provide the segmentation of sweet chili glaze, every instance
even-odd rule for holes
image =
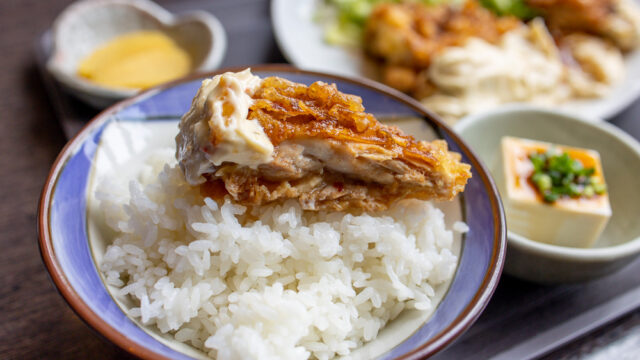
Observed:
[[[360,97],[339,92],[335,86],[320,82],[316,82],[307,87],[278,77],[270,77],[264,79],[261,87],[253,94],[254,103],[250,108],[248,119],[257,119],[275,147],[282,142],[293,138],[306,137],[359,143],[365,146],[369,144],[383,147],[389,151],[404,153],[405,161],[436,168],[438,161],[446,150],[426,142],[422,142],[406,136],[396,127],[383,125],[376,120],[372,114],[366,113]]]

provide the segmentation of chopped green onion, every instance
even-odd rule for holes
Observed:
[[[544,155],[538,154],[531,154],[530,157],[529,157],[534,167],[535,172],[536,171],[542,171],[543,168],[545,163],[546,157],[545,159]]]
[[[607,189],[605,184],[601,183],[596,183],[598,184],[593,184],[592,186],[596,194],[601,195],[605,193]]]
[[[583,164],[579,160],[571,158],[567,153],[562,153],[553,148],[545,152],[531,153],[529,157],[534,169],[529,178],[531,182],[539,193],[545,202],[552,203],[562,197],[584,197],[588,198],[606,193],[606,185],[598,178],[594,176],[595,168],[585,168]]]
[[[544,193],[543,198],[545,202],[552,203],[556,201],[559,197],[559,195],[555,193],[547,192],[548,193]]]
[[[552,181],[550,176],[546,174],[542,173],[534,173],[533,177],[532,175],[532,180],[537,186],[541,191],[545,191],[551,189],[552,185]]]
[[[580,196],[583,192],[584,189],[584,194],[586,195],[587,188],[581,186],[574,183],[571,183],[567,185],[568,191],[567,191],[570,196],[575,197]]]
[[[584,189],[583,193],[585,197],[591,197],[595,195],[594,187],[592,185],[588,185],[584,187]]]

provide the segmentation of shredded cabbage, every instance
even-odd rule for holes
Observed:
[[[537,15],[535,11],[526,4],[526,0],[479,0],[482,6],[492,11],[496,14],[500,16],[511,15],[519,18],[523,20],[531,19]]]

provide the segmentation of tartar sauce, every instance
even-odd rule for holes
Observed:
[[[176,138],[176,157],[185,174],[187,181],[194,185],[205,182],[203,174],[214,172],[217,166],[226,161],[254,168],[261,164],[271,162],[275,148],[257,120],[247,119],[249,109],[253,102],[251,96],[261,84],[262,80],[251,73],[250,68],[238,73],[229,72],[204,80],[192,102],[191,108],[182,118],[179,126],[180,130]]]

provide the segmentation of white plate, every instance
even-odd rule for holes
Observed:
[[[355,77],[364,77],[375,78],[373,65],[358,51],[324,43],[323,27],[313,19],[318,5],[321,0],[273,0],[271,6],[272,21],[277,42],[286,59],[291,63],[302,69],[325,72]],[[607,97],[595,99],[570,101],[557,107],[560,109],[581,116],[597,119],[607,119],[611,118],[626,108],[640,96],[640,49],[625,56],[626,72],[625,79],[615,87]]]

